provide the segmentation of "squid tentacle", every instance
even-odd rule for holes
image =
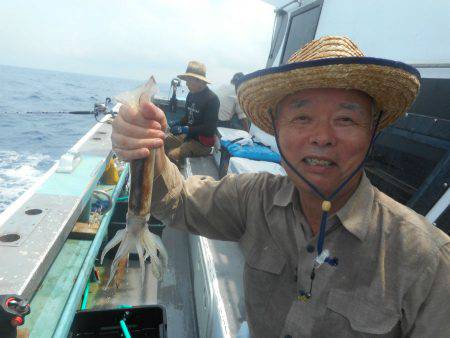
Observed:
[[[152,253],[154,257],[152,259],[156,260],[157,264],[156,265],[158,269],[160,277],[160,279],[162,279],[164,272],[167,268],[167,252],[159,236],[156,235],[150,232],[148,232],[144,238],[144,241],[146,241],[148,246],[151,246],[152,250]]]
[[[166,249],[160,237],[152,233],[150,233],[154,244],[155,244],[156,248],[159,253],[159,256],[162,262],[163,268],[166,269],[167,269],[168,258],[168,254]]]
[[[161,280],[167,267],[168,255],[161,238],[148,230],[147,226],[144,226],[141,231],[136,231],[135,223],[129,228],[118,230],[114,237],[107,244],[103,250],[101,257],[101,262],[103,262],[105,255],[113,248],[120,243],[114,259],[111,265],[110,276],[106,286],[107,288],[109,286],[115,275],[118,267],[119,261],[130,253],[132,249],[136,249],[138,254],[141,270],[141,283],[144,284],[145,272],[145,261],[149,256],[152,262],[150,262],[153,275],[159,280]]]
[[[140,242],[141,241],[137,241],[136,246],[137,252],[138,254],[141,271],[141,285],[145,284],[144,283],[145,275],[145,263],[143,251],[143,248]]]
[[[108,287],[114,277],[118,267],[119,261],[124,257],[130,253],[131,249],[135,244],[136,240],[136,236],[128,234],[126,234],[118,249],[115,257],[111,265],[110,274],[109,279],[106,285],[106,287]]]
[[[123,229],[119,229],[121,230],[118,230],[112,239],[107,243],[102,252],[101,257],[101,264],[103,264],[103,261],[106,254],[113,248],[122,241],[125,236],[125,230]]]
[[[157,254],[157,249],[152,237],[153,234],[147,229],[145,229],[145,231],[141,239],[143,242],[146,249],[146,256],[151,258],[151,266],[153,275],[159,280],[163,279],[162,278],[162,265],[160,259]]]

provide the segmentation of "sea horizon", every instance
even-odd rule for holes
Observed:
[[[35,71],[53,72],[69,74],[86,76],[95,77],[102,77],[110,79],[123,80],[138,81],[142,81],[142,82],[146,81],[145,77],[139,79],[135,78],[130,78],[114,76],[101,74],[92,74],[80,72],[63,70],[53,69],[42,68],[38,68],[26,66],[22,66],[6,64],[0,64],[0,67],[4,67],[17,68]]]

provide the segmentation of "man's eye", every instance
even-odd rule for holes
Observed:
[[[338,121],[345,124],[353,124],[354,122],[354,120],[350,117],[344,117],[346,116],[338,118]]]
[[[298,116],[293,119],[293,121],[304,122],[306,122],[310,120],[310,118],[309,117],[305,115],[300,115],[302,116]]]

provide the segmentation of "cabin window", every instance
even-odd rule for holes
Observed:
[[[438,78],[440,79],[433,79],[427,78],[422,80],[420,94],[410,111],[412,113],[420,115],[432,116],[438,118],[442,118],[450,120],[450,79]]]
[[[366,166],[366,171],[373,184],[399,202],[409,206],[422,215],[426,215],[441,197],[449,187],[450,165],[450,107],[447,99],[450,95],[450,79],[423,79],[421,91],[418,98],[407,115],[388,128],[379,135],[370,158]],[[450,213],[448,209],[436,220],[436,225],[450,234]]]
[[[267,63],[266,67],[271,67],[273,64],[281,47],[286,29],[288,21],[288,16],[287,12],[283,10],[278,10],[276,14],[272,39],[271,46]]]
[[[314,39],[322,7],[323,0],[320,0],[303,7],[292,13],[289,25],[288,33],[288,37],[286,42],[281,64],[286,64],[287,61],[292,54],[307,43]]]

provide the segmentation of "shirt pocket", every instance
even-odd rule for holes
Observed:
[[[276,287],[281,281],[281,275],[286,264],[286,258],[274,242],[268,241],[263,244],[258,244],[254,245],[246,259],[246,264],[244,272],[244,279],[247,305],[259,314],[263,313]]]
[[[280,275],[286,263],[286,258],[280,250],[273,241],[266,241],[263,245],[259,244],[255,244],[251,250],[249,254],[246,262],[251,268],[275,275]]]
[[[383,335],[389,334],[399,322],[400,316],[395,310],[387,308],[380,302],[379,303],[368,300],[352,292],[348,292],[340,290],[331,290],[327,302],[328,309],[346,319],[352,329],[361,333]],[[336,325],[338,328],[340,325]]]

